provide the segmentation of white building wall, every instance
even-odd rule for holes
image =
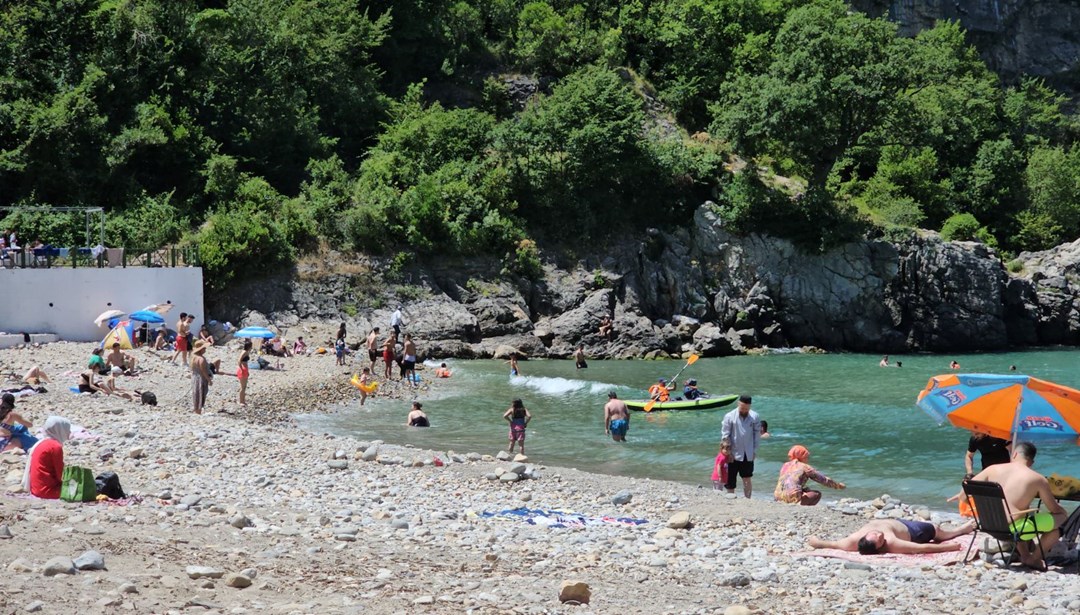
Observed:
[[[93,320],[105,310],[118,309],[130,313],[152,304],[170,302],[177,306],[165,316],[167,325],[173,330],[180,311],[196,315],[195,328],[203,323],[203,276],[201,268],[150,268],[128,267],[115,268],[0,269],[0,332],[15,333],[56,333],[60,339],[72,341],[98,341],[107,333],[107,328],[94,326]]]

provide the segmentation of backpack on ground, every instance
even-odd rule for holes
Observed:
[[[65,501],[72,502],[83,502],[94,501],[97,495],[95,479],[93,473],[87,468],[76,466],[65,466],[61,478],[61,491],[60,498]]]
[[[153,392],[146,391],[141,393],[141,404],[146,405],[157,406],[158,404],[156,396]]]
[[[109,471],[98,475],[95,479],[96,492],[112,499],[122,499],[126,497],[116,473]]]

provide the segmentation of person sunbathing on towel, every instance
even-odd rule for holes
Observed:
[[[958,542],[944,543],[953,538],[970,533],[976,528],[974,522],[970,522],[954,530],[947,530],[927,522],[892,519],[881,519],[871,521],[845,538],[835,541],[822,540],[816,537],[810,537],[807,542],[811,548],[819,549],[829,548],[869,555],[888,553],[911,554],[937,553],[960,550],[963,546]]]

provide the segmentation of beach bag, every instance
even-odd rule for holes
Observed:
[[[106,496],[111,499],[122,499],[126,497],[123,491],[117,474],[113,472],[109,471],[98,475],[95,479],[96,492]]]
[[[157,406],[157,400],[156,395],[152,392],[141,392],[141,404],[146,405]]]
[[[97,495],[94,475],[89,469],[77,466],[65,466],[62,474],[60,499],[70,502],[81,502],[94,501]]]

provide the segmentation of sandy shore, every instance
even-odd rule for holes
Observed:
[[[732,498],[677,483],[595,475],[545,465],[539,457],[516,464],[487,457],[500,451],[428,451],[303,432],[288,420],[288,413],[310,412],[355,393],[331,355],[286,359],[285,371],[252,372],[249,407],[235,405],[236,378],[217,377],[206,415],[191,414],[186,371],[143,351],[134,351],[147,371],[121,386],[155,391],[160,404],[156,409],[112,397],[76,395],[67,390],[89,354],[91,344],[56,343],[38,348],[0,350],[3,372],[40,365],[55,378],[47,393],[19,399],[17,410],[39,427],[50,413],[65,416],[98,437],[73,439],[65,448],[67,464],[118,472],[125,490],[143,495],[129,504],[77,504],[0,495],[0,513],[14,538],[0,540],[0,564],[9,572],[0,589],[0,612],[81,613],[552,613],[893,613],[1080,612],[1080,579],[1073,569],[1040,573],[1006,570],[980,560],[968,565],[861,563],[802,555],[808,535],[839,536],[875,516],[937,516],[890,502],[844,502],[840,507],[803,508]],[[508,516],[485,517],[481,514],[522,507],[570,511],[594,521],[580,527],[555,528],[529,524]],[[589,606],[562,605],[557,598],[563,580],[585,581],[593,592]],[[105,569],[47,576],[90,549],[103,556]],[[24,456],[10,453],[0,456],[9,492],[21,478]],[[217,347],[209,354],[233,372],[235,351]],[[691,516],[690,528],[668,529],[669,520],[683,510]],[[497,479],[515,468],[534,478],[511,482]],[[634,526],[601,521],[608,516],[647,520]]]

